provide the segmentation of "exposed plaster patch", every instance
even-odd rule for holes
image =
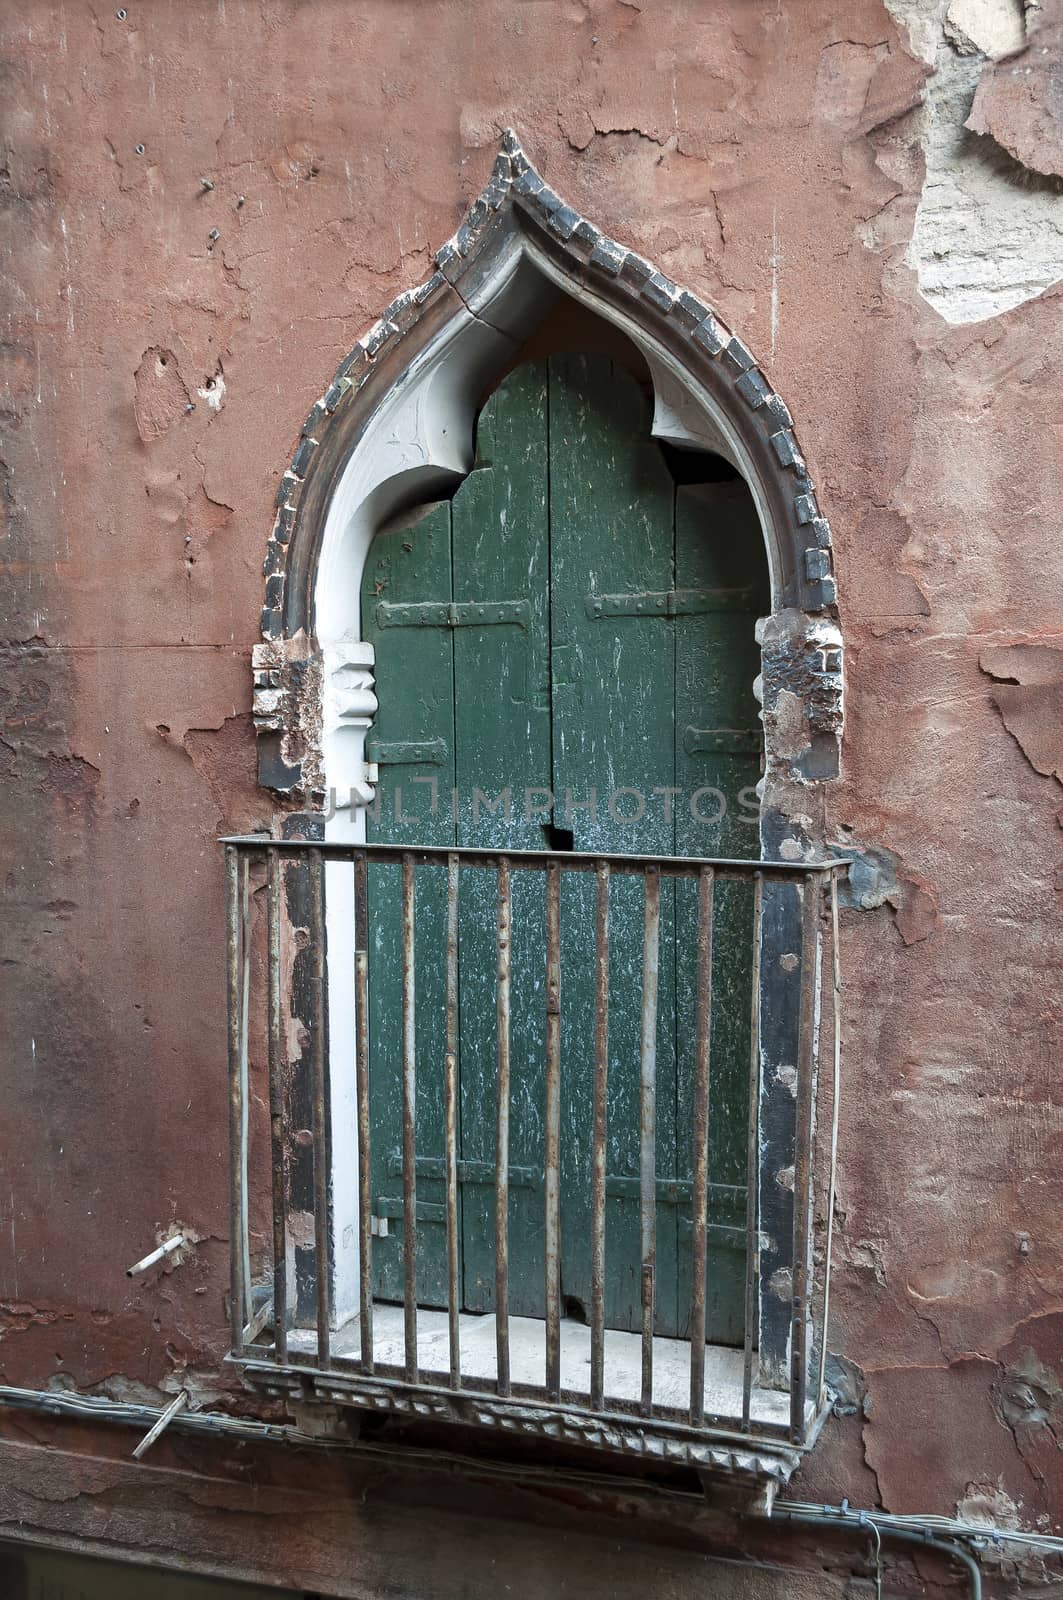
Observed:
[[[896,912],[896,926],[906,946],[929,938],[937,928],[937,905],[930,892],[914,878],[904,877],[899,872],[899,857],[884,847],[862,848],[851,841],[831,847],[836,854],[848,857],[851,861],[847,880],[841,883],[839,897],[842,907],[863,911],[874,910],[887,904]]]
[[[961,53],[980,53],[995,60],[1020,50],[1024,44],[1026,36],[1022,0],[951,0],[946,13],[943,26],[946,37]]]
[[[907,26],[913,49],[936,68],[927,85],[924,133],[926,172],[907,260],[917,273],[920,292],[948,323],[963,324],[996,316],[1036,296],[1063,277],[1063,193],[1024,181],[1009,157],[991,143],[972,136],[967,126],[979,81],[990,55],[1012,49],[1023,26],[1020,0],[922,0],[886,0],[893,16]],[[1015,61],[1033,60],[1034,45]]]
[[[870,1407],[864,1371],[855,1363],[832,1352],[828,1352],[825,1375],[827,1384],[834,1396],[834,1413],[841,1416],[865,1413]]]
[[[251,716],[245,713],[227,717],[219,728],[188,728],[181,741],[197,773],[206,783],[219,814],[219,827],[223,830],[252,831],[268,819],[265,799],[258,784],[257,759]]]
[[[884,1262],[884,1250],[881,1242],[872,1240],[856,1240],[845,1245],[844,1254],[850,1265],[855,1268],[870,1271],[879,1287],[887,1287],[887,1275]]]
[[[999,683],[990,696],[1008,731],[1012,735],[1035,770],[1063,782],[1063,649],[1039,644],[1018,644],[984,650],[980,657],[980,669]]]
[[[196,391],[199,397],[203,399],[210,408],[216,412],[220,411],[224,402],[226,387],[223,373],[219,364],[217,371],[206,379],[204,386]]]
[[[145,443],[150,443],[163,435],[184,413],[189,401],[188,391],[180,375],[176,356],[169,350],[154,346],[144,352],[135,374],[134,410],[138,432]]]
[[[963,1495],[956,1503],[956,1517],[964,1522],[999,1528],[1019,1528],[1023,1525],[1019,1507],[1000,1485],[992,1485],[982,1480],[967,1484]]]
[[[49,753],[45,759],[44,771],[40,784],[42,792],[60,801],[68,811],[77,811],[86,803],[91,803],[100,780],[101,774],[99,769],[79,756],[67,756]]]
[[[1024,1348],[1016,1362],[1006,1368],[1000,1394],[1000,1406],[1003,1417],[1010,1427],[1051,1427],[1055,1416],[1063,1410],[1063,1388],[1055,1374],[1038,1359],[1032,1349]]]

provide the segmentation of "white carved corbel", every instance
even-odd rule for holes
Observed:
[[[334,794],[331,798],[336,810],[351,810],[372,805],[378,775],[376,765],[365,761],[365,739],[376,712],[378,703],[374,687],[374,648],[367,642],[345,642],[327,646],[324,655],[323,737],[328,750],[326,768]]]

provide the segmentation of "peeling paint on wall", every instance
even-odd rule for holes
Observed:
[[[1058,204],[1047,6],[1020,53],[995,59],[1015,7],[891,0],[896,28],[882,0],[658,0],[481,0],[471,46],[467,0],[206,4],[79,8],[48,0],[8,0],[0,15],[9,150],[0,163],[0,246],[11,290],[0,335],[0,553],[5,561],[0,710],[5,916],[1,919],[5,1080],[0,1292],[12,1330],[0,1348],[6,1381],[159,1399],[179,1382],[240,1405],[225,1363],[227,1258],[224,883],[216,833],[282,824],[271,796],[254,784],[249,682],[275,492],[322,384],[386,302],[429,275],[428,243],[447,238],[488,177],[501,126],[514,122],[555,190],[737,322],[793,405],[835,535],[850,661],[842,771],[830,785],[831,839],[855,839],[870,869],[841,915],[844,1019],[831,1367],[844,1399],[795,1481],[795,1497],[1058,1525],[1063,1498],[1063,1226],[1056,895],[1059,637],[1063,288],[1051,289]],[[487,1532],[486,1493],[451,1470],[445,1493],[460,1528],[439,1556],[438,1517],[398,1474],[231,1451],[233,1481],[209,1481],[206,1441],[174,1438],[118,1492],[110,1483],[131,1441],[79,1422],[80,1468],[9,1415],[0,1500],[38,1536],[91,1536],[107,1495],[107,1539],[130,1552],[148,1514],[189,1562],[222,1543],[234,1570],[326,1593],[391,1594],[403,1560],[425,1559],[416,1594],[460,1571],[466,1594],[491,1595],[514,1539]],[[316,738],[307,643],[258,648],[255,714],[282,790]],[[813,757],[838,709],[822,644],[778,640],[779,715],[795,750]],[[658,1587],[670,1527],[656,1500],[651,1539],[595,1540],[583,1593]],[[832,1538],[778,1550],[812,1571],[785,1579],[785,1594],[843,1592],[821,1563],[866,1578],[865,1545]],[[131,1285],[124,1270],[177,1215],[204,1238],[181,1271]],[[531,1554],[560,1552],[543,1582],[576,1583],[554,1486],[512,1512],[550,1525]],[[822,673],[814,728],[795,715],[794,666]],[[924,183],[927,82],[943,108]],[[791,785],[793,818],[809,811],[816,784]],[[919,1555],[923,1586],[955,1576]],[[305,1048],[305,1029],[291,1018],[289,1051]],[[1030,248],[1037,281],[1019,281]]]
[[[1005,725],[1036,771],[1063,783],[1063,648],[1037,643],[986,649],[980,656],[981,669],[998,683],[991,697]]]
[[[1033,15],[1025,17],[1019,0],[889,0],[891,13],[907,26],[913,49],[934,69],[927,84],[923,137],[926,171],[908,258],[917,273],[920,292],[948,323],[970,323],[993,317],[1029,300],[1063,277],[1063,188],[1023,165],[995,141],[978,136],[987,127],[983,115],[970,120],[981,78],[990,61],[1024,48],[1015,65],[1031,58],[1044,71]],[[1049,115],[1045,99],[1040,112]]]

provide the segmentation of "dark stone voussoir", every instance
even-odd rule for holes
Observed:
[[[721,353],[724,364],[737,375],[746,372],[756,364],[752,354],[737,335],[732,334]]]
[[[602,236],[599,229],[585,218],[581,218],[573,232],[570,244],[579,248],[584,256],[589,258]]]
[[[286,545],[289,541],[294,527],[296,515],[296,507],[290,504],[286,504],[281,507],[276,519],[272,536],[274,541],[280,545]]]
[[[710,308],[689,291],[681,288],[672,309],[672,316],[690,333],[710,315]]]
[[[644,291],[645,298],[662,310],[667,312],[671,310],[679,291],[677,285],[663,274],[655,271],[646,283]]]
[[[545,188],[545,182],[534,169],[526,166],[515,179],[512,186],[515,193],[520,196],[529,199],[539,195]]]
[[[556,192],[544,185],[534,198],[535,205],[545,216],[550,217],[564,207],[564,202]]]
[[[797,441],[791,430],[783,429],[771,435],[771,444],[781,465],[785,467],[804,467],[804,462]]]
[[[624,248],[605,236],[601,236],[594,247],[590,259],[591,264],[600,268],[611,276],[618,276],[622,269],[627,252]]]
[[[691,338],[711,355],[718,357],[725,347],[725,331],[720,328],[713,315],[709,312],[692,331]]]
[[[651,263],[633,252],[627,252],[621,267],[621,280],[640,293],[644,290],[649,281],[654,276],[654,269]]]
[[[773,392],[769,383],[762,373],[754,367],[740,375],[735,383],[735,389],[754,410],[764,406]]]
[[[549,225],[550,229],[564,240],[569,240],[580,222],[579,214],[569,206],[562,206],[550,216]]]
[[[330,415],[335,412],[344,395],[352,386],[349,379],[345,378],[333,383],[326,392],[322,400],[323,409]]]
[[[317,440],[311,437],[304,437],[296,451],[291,464],[292,474],[299,479],[303,479],[317,445]]]

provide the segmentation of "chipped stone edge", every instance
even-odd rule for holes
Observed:
[[[328,1403],[407,1416],[426,1421],[442,1421],[538,1438],[693,1469],[736,1485],[744,1483],[750,1496],[783,1489],[800,1463],[801,1451],[782,1439],[775,1443],[756,1437],[745,1447],[712,1435],[711,1429],[667,1432],[640,1418],[627,1422],[614,1415],[607,1419],[574,1407],[552,1407],[476,1393],[444,1394],[398,1381],[334,1371],[324,1375],[302,1367],[285,1367],[244,1358],[236,1361],[245,1386],[279,1400],[314,1398]]]
[[[587,274],[617,283],[633,297],[672,320],[700,360],[707,355],[726,371],[743,406],[762,415],[780,472],[788,475],[796,524],[807,533],[800,563],[804,609],[810,613],[831,613],[838,603],[830,526],[821,512],[790,412],[742,340],[701,299],[666,276],[640,255],[608,237],[551,189],[529,160],[514,132],[506,129],[488,183],[451,238],[436,252],[436,271],[423,283],[398,295],[339,365],[331,382],[306,419],[294,455],[279,484],[263,570],[266,579],[260,631],[268,646],[284,640],[285,591],[290,543],[297,524],[302,492],[327,429],[365,383],[380,352],[405,337],[440,291],[460,282],[473,254],[507,207],[525,213],[554,237]],[[253,711],[257,732],[276,741],[282,731],[275,658],[257,663]],[[284,792],[306,787],[295,778],[299,763],[293,763],[292,779],[279,785]]]

